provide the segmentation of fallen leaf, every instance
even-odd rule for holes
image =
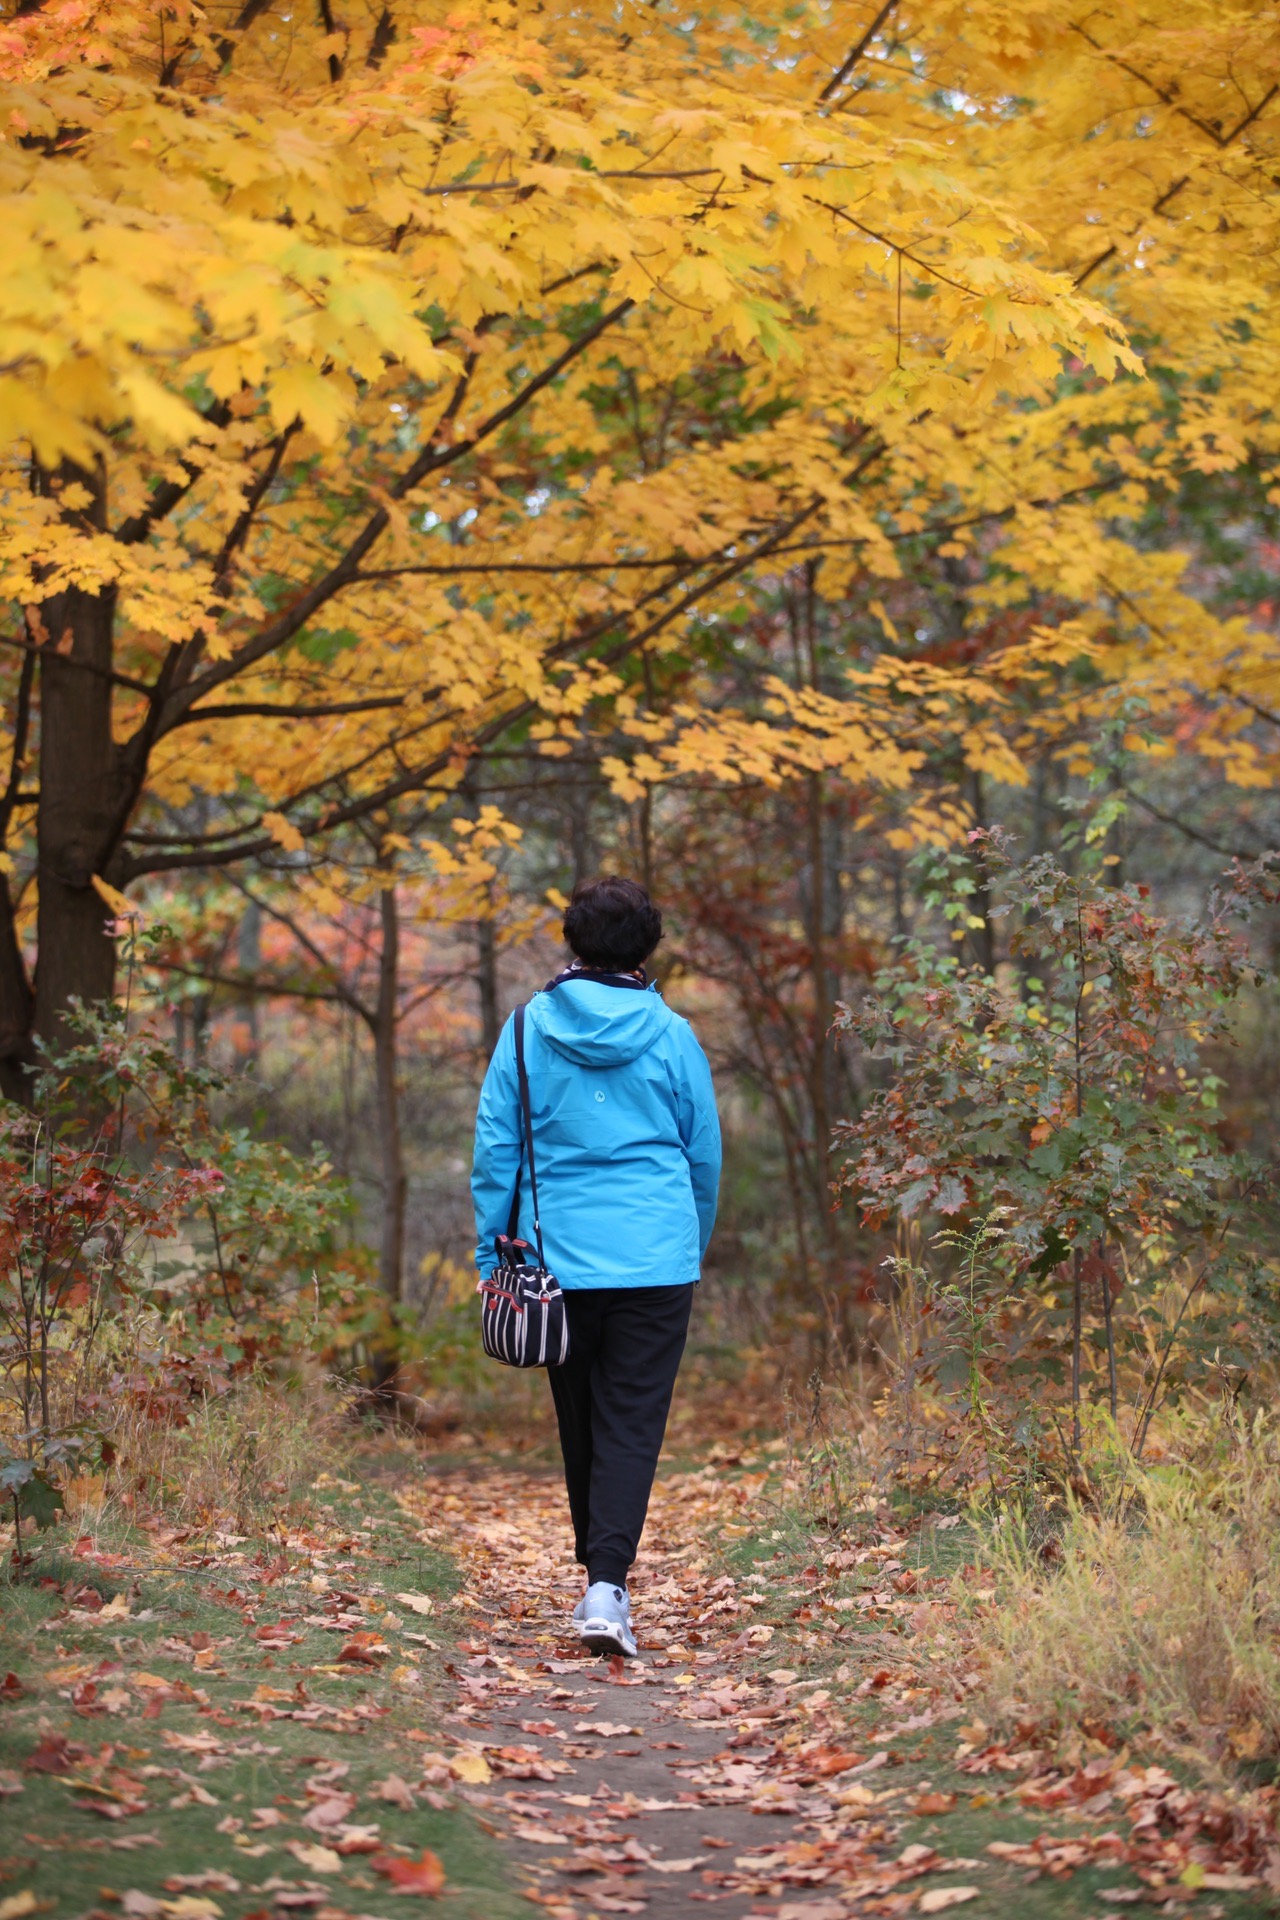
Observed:
[[[20,1920],[36,1911],[38,1904],[35,1893],[29,1888],[0,1900],[0,1920]]]
[[[146,1802],[124,1800],[77,1797],[72,1803],[83,1809],[88,1810],[107,1820],[116,1821],[147,1810]]]
[[[804,1773],[819,1778],[829,1778],[853,1770],[862,1764],[862,1755],[833,1749],[824,1749],[814,1754],[807,1754],[804,1759]]]
[[[321,1844],[296,1841],[286,1842],[286,1849],[303,1865],[316,1872],[335,1873],[341,1871],[342,1861],[338,1853],[332,1849]]]
[[[486,1784],[492,1779],[492,1772],[486,1759],[481,1753],[465,1752],[454,1756],[449,1763],[450,1769],[456,1778],[464,1783],[477,1785]]]
[[[121,1895],[121,1907],[128,1920],[154,1920],[165,1912],[165,1902],[138,1889],[128,1889]]]
[[[399,1775],[392,1773],[383,1780],[374,1784],[370,1790],[376,1798],[400,1808],[405,1811],[415,1811],[417,1803],[409,1786]]]
[[[430,1596],[415,1593],[401,1592],[394,1596],[397,1602],[417,1614],[424,1616],[430,1615],[434,1609],[434,1603]]]
[[[937,1913],[966,1902],[979,1896],[980,1890],[976,1887],[949,1887],[928,1890],[921,1895],[918,1904],[918,1910],[922,1913]]]
[[[936,1815],[951,1811],[956,1806],[957,1796],[953,1793],[928,1792],[919,1796],[912,1804],[911,1810],[917,1815]]]
[[[325,1831],[344,1824],[356,1805],[356,1796],[351,1793],[325,1793],[302,1819],[302,1824],[314,1831]]]
[[[438,1856],[427,1847],[418,1859],[403,1859],[390,1856],[378,1856],[372,1863],[376,1871],[384,1875],[401,1892],[431,1897],[439,1896],[446,1884],[443,1866]]]
[[[352,1855],[377,1852],[382,1845],[379,1825],[348,1826],[342,1829],[341,1837],[335,1840],[335,1850],[344,1858]]]
[[[360,1631],[351,1635],[339,1651],[338,1658],[340,1663],[375,1665],[390,1654],[391,1649],[381,1635],[375,1632]]]

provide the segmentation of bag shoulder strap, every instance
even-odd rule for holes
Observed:
[[[514,1012],[514,1038],[522,1122],[521,1133],[522,1155],[518,1171],[509,1225],[509,1237],[513,1239],[517,1236],[523,1149],[527,1141],[536,1244],[540,1266],[545,1266],[536,1175],[536,1165],[529,1084],[524,1047],[524,1027],[525,1005],[520,1005]]]

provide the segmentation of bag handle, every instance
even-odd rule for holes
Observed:
[[[514,1038],[522,1119],[521,1138],[522,1154],[517,1176],[508,1229],[508,1239],[515,1241],[518,1231],[523,1148],[527,1138],[532,1201],[534,1212],[534,1227],[539,1266],[545,1267],[539,1208],[529,1084],[524,1051],[524,1017],[526,1009],[522,1004],[514,1011]]]

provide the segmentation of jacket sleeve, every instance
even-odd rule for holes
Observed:
[[[477,1234],[476,1263],[483,1277],[496,1267],[495,1237],[507,1231],[521,1165],[521,1145],[518,1082],[515,1057],[513,1018],[507,1018],[483,1082],[477,1114],[471,1183]]]
[[[716,1218],[722,1157],[720,1129],[710,1068],[705,1054],[691,1029],[686,1024],[681,1035],[676,1082],[678,1128],[689,1168],[700,1231],[700,1260],[705,1256]]]

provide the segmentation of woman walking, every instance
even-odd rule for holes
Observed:
[[[668,1009],[644,970],[663,933],[660,914],[642,885],[608,876],[576,888],[563,923],[572,961],[529,1001],[523,1025],[545,1262],[564,1290],[570,1349],[566,1362],[550,1368],[577,1559],[586,1569],[587,1591],[573,1613],[581,1641],[598,1652],[636,1654],[627,1582],[642,1531],[699,1272],[714,1223],[720,1168],[720,1135],[709,1066],[688,1023]],[[513,1020],[506,1021],[479,1098],[473,1180],[481,1280],[493,1272],[519,1184],[519,1236],[534,1240],[527,1157],[523,1152]]]

